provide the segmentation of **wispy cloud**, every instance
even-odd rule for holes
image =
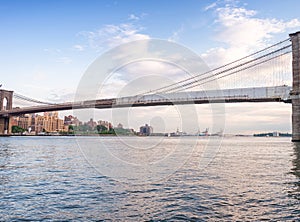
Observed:
[[[73,46],[73,50],[74,49],[78,51],[84,51],[85,47],[82,45],[77,44]]]
[[[80,35],[82,35],[88,39],[89,45],[91,48],[98,49],[112,48],[112,47],[125,43],[137,40],[148,39],[150,38],[150,36],[142,33],[143,29],[143,28],[138,26],[131,23],[123,23],[118,25],[109,24],[111,25],[106,25],[100,29],[95,31],[86,31],[80,32]]]
[[[138,21],[142,19],[146,16],[147,16],[147,13],[142,13],[138,15],[136,14],[131,14],[128,16],[128,20],[137,21]]]
[[[140,20],[140,17],[139,17],[134,14],[130,14],[128,18],[130,20]]]
[[[74,94],[74,89],[69,89],[65,88],[63,89],[49,89],[49,91],[46,100],[47,101],[55,103],[69,102],[74,101],[74,97],[75,93]]]
[[[57,62],[65,64],[71,64],[72,63],[72,59],[68,57],[61,57],[57,59]]]
[[[180,80],[185,77],[189,77],[186,73],[174,65],[169,64],[158,61],[140,61],[131,63],[123,67],[108,77],[105,82],[102,82],[101,86],[101,90],[96,98],[115,97],[120,97],[124,96],[135,95],[153,90],[175,82]]]
[[[61,53],[61,49],[53,48],[46,48],[44,49],[43,50],[43,51],[48,53],[51,54],[60,54]]]
[[[217,6],[217,2],[214,2],[208,5],[204,8],[204,11],[207,11],[216,7]]]
[[[180,38],[180,35],[183,31],[183,24],[178,30],[174,31],[170,37],[169,36],[168,40],[174,42],[178,42]]]

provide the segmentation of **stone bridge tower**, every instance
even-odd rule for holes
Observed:
[[[295,32],[297,33],[290,34],[290,36],[292,44],[292,64],[293,82],[291,94],[292,104],[292,141],[296,142],[300,142],[300,32]]]
[[[12,109],[13,93],[13,91],[1,90],[0,91],[0,111],[3,111]],[[1,116],[0,117],[0,135],[6,135],[11,133],[10,118],[8,115],[3,115]]]

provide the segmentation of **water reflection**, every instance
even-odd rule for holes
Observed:
[[[13,156],[13,152],[9,144],[4,140],[5,141],[0,141],[0,185],[5,184],[9,181],[9,174],[8,176],[5,172],[5,168],[9,167],[10,163],[11,156]]]
[[[123,183],[99,174],[85,159],[77,147],[75,138],[65,137],[13,137],[8,140],[0,137],[0,162],[4,164],[0,171],[0,221],[41,221],[45,220],[60,221],[155,221],[167,220],[176,221],[180,220],[191,221],[260,221],[264,220],[279,221],[299,221],[300,209],[300,144],[293,146],[289,139],[254,138],[224,138],[220,152],[208,167],[203,172],[198,168],[201,152],[201,146],[197,149],[198,154],[193,156],[167,180],[144,185]],[[115,151],[119,151],[126,155],[114,138],[102,138],[107,145],[115,144]],[[169,139],[159,146],[161,154],[174,144],[175,139]],[[190,147],[189,138],[186,137],[184,145]],[[140,141],[132,138],[132,144]],[[167,167],[162,165],[162,171]],[[89,136],[86,140],[92,140]],[[206,141],[199,139],[201,143]]]
[[[292,192],[291,193],[292,196],[299,200],[300,200],[300,143],[294,143],[294,150],[292,164],[293,165],[291,170],[291,174],[295,175],[296,177],[296,181],[295,179],[294,186],[295,186]]]

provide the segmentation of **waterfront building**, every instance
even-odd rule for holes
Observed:
[[[143,135],[148,136],[153,133],[153,129],[150,125],[146,124],[144,125],[146,126],[141,126],[140,129],[140,135]]]
[[[14,116],[11,118],[11,126],[18,126],[18,117]]]
[[[34,132],[37,134],[43,132],[56,132],[63,131],[65,130],[64,125],[64,120],[58,118],[58,112],[45,112],[43,116],[42,115],[34,114],[26,114],[16,117],[14,117],[12,122],[12,126],[18,126],[24,129],[29,132],[29,133]]]
[[[67,126],[71,125],[73,126],[77,126],[82,125],[82,124],[81,120],[80,122],[78,118],[71,115],[67,116],[64,116],[64,125]]]
[[[37,134],[43,132],[56,132],[63,131],[65,130],[64,125],[64,120],[58,118],[58,112],[45,112],[43,116],[37,115],[35,117],[35,131]]]
[[[89,128],[90,130],[94,130],[97,125],[97,122],[94,121],[93,118],[92,119],[91,117],[89,121],[85,123]]]
[[[16,118],[17,126],[18,126],[26,130],[34,131],[35,129],[35,117],[33,113],[33,115],[27,114],[23,114],[25,115],[22,115]]]

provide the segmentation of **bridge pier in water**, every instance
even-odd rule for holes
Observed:
[[[292,141],[295,142],[300,142],[300,32],[295,32],[297,33],[290,34],[290,36],[292,44],[292,63],[293,83],[291,95],[292,103]]]
[[[1,90],[0,91],[0,111],[10,110],[12,109],[13,91]],[[0,119],[0,135],[9,135],[11,132],[11,120],[10,122],[11,117],[8,115],[6,116],[1,116]]]

